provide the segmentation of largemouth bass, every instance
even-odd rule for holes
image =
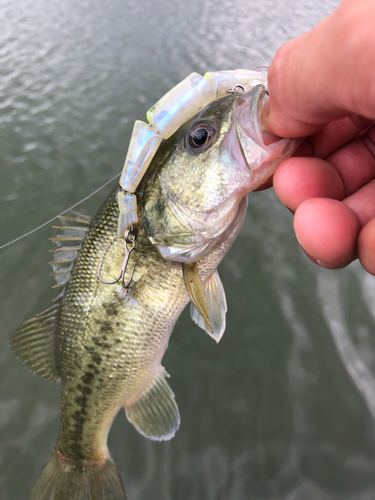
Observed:
[[[20,361],[33,372],[52,382],[61,381],[61,430],[56,446],[30,494],[30,500],[79,500],[84,493],[88,499],[122,500],[126,498],[121,479],[107,448],[107,435],[117,413],[123,406],[129,420],[141,434],[156,441],[172,438],[181,423],[173,392],[166,381],[167,374],[161,362],[176,320],[188,302],[192,300],[191,317],[218,342],[225,329],[226,299],[216,268],[239,233],[246,214],[247,194],[258,187],[272,174],[278,163],[290,155],[297,145],[294,140],[266,137],[258,121],[265,94],[264,86],[259,85],[244,94],[236,93],[214,101],[162,143],[136,191],[138,220],[127,240],[118,236],[120,186],[116,187],[93,218],[80,215],[62,218],[61,234],[55,238],[53,267],[61,292],[54,306],[20,326],[11,337],[12,346]],[[125,251],[127,266],[123,267]]]

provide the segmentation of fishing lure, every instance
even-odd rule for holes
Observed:
[[[119,209],[118,236],[122,237],[125,232],[125,256],[119,279],[111,282],[106,281],[100,276],[102,262],[98,270],[98,279],[107,284],[114,284],[122,279],[124,288],[129,289],[132,277],[126,285],[123,280],[129,255],[126,244],[131,243],[133,249],[135,245],[134,236],[130,228],[138,221],[137,214],[137,200],[134,194],[163,139],[168,139],[185,123],[211,102],[239,89],[244,92],[261,83],[267,88],[267,68],[264,67],[252,70],[239,69],[230,71],[207,72],[203,77],[197,73],[192,73],[169,91],[155,104],[148,110],[147,115],[148,124],[139,120],[135,122],[127,154],[119,183],[122,189],[118,194],[117,200]],[[132,234],[129,241],[129,234]]]

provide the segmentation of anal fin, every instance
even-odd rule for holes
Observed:
[[[211,326],[212,324],[212,331],[209,330],[206,325],[204,320],[193,303],[191,303],[190,313],[191,317],[196,324],[204,330],[218,342],[221,338],[225,330],[226,324],[226,318],[227,306],[225,292],[218,273],[216,270],[211,277],[209,277],[204,286],[208,304],[208,310]]]
[[[174,393],[165,379],[165,371],[161,370],[156,376],[151,384],[131,406],[125,408],[127,418],[141,434],[148,438],[155,440],[168,440],[172,438],[179,427],[180,423],[180,417],[178,407],[175,401]]]
[[[57,313],[59,309],[60,305],[55,305],[42,313],[22,324],[11,336],[11,347],[22,364],[23,364],[32,372],[51,382],[57,382],[60,378],[55,359],[54,348],[54,336]]]

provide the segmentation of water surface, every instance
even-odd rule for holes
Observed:
[[[219,345],[192,323],[186,310],[178,322],[164,360],[181,413],[182,425],[172,442],[152,443],[136,433],[120,411],[109,437],[109,447],[121,473],[129,500],[369,500],[375,498],[375,453],[374,430],[375,406],[375,279],[365,274],[357,263],[342,271],[328,271],[315,267],[300,250],[292,230],[292,217],[271,191],[250,194],[247,219],[239,238],[219,268],[228,299],[227,330]],[[145,117],[146,110],[189,73],[257,66],[264,63],[253,54],[235,48],[235,44],[253,47],[269,62],[280,45],[314,26],[337,6],[338,0],[302,0],[297,3],[278,0],[189,1],[113,1],[0,0],[0,129],[1,143],[0,178],[0,245],[20,235],[81,200],[121,170],[134,121]],[[52,229],[47,227],[0,252],[1,297],[0,332],[0,495],[2,500],[24,500],[55,443],[59,428],[59,388],[32,375],[16,361],[7,344],[10,333],[22,322],[50,306],[55,295],[49,266]],[[78,207],[82,213],[95,214],[110,186]]]

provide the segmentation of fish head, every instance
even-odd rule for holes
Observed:
[[[292,154],[298,144],[298,140],[275,137],[267,133],[261,125],[260,114],[266,98],[264,85],[258,85],[245,93],[234,93],[212,102],[197,115],[185,124],[171,137],[162,143],[141,186],[142,214],[148,237],[166,260],[188,263],[194,262],[209,254],[236,216],[240,202],[248,193],[257,188],[271,176],[279,163]]]

